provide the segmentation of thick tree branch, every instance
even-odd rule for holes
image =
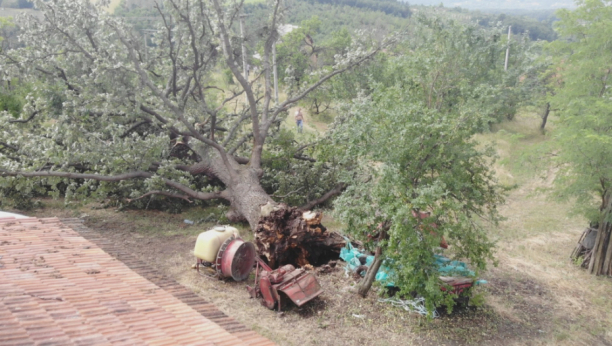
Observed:
[[[126,137],[133,131],[139,127],[145,124],[149,124],[150,122],[150,120],[144,120],[135,124],[125,131],[120,137],[120,138],[124,138]]]
[[[224,12],[221,7],[218,0],[212,0],[216,12],[219,20],[218,25],[224,55],[226,63],[236,78],[242,86],[246,94],[250,109],[253,135],[254,139],[253,150],[251,157],[251,167],[257,170],[260,169],[261,161],[261,151],[265,137],[260,130],[259,116],[256,105],[256,100],[252,89],[248,81],[240,72],[232,55],[233,52],[229,38],[229,34],[223,20],[224,16]]]
[[[219,192],[204,193],[202,192],[196,191],[188,187],[174,181],[168,179],[164,179],[164,181],[167,185],[176,189],[183,192],[189,196],[193,198],[201,200],[219,199],[223,199],[230,200],[230,193],[226,190]]]
[[[7,148],[12,149],[13,151],[17,151],[20,149],[14,146],[4,142],[0,142],[0,145],[2,145]]]
[[[89,179],[99,181],[114,182],[137,178],[151,178],[155,173],[140,171],[132,172],[115,175],[105,175],[69,172],[48,171],[26,172],[13,172],[0,168],[0,177],[14,176],[33,177],[60,177],[72,179]],[[194,190],[177,182],[164,178],[162,178],[166,185],[182,192],[190,197],[202,200],[207,200],[219,198],[229,200],[230,196],[228,191],[205,193]]]
[[[98,181],[114,182],[119,181],[137,178],[149,178],[153,176],[153,173],[149,172],[139,171],[126,173],[115,175],[106,175],[92,174],[68,172],[48,171],[26,172],[13,172],[0,168],[0,176],[4,177],[11,176],[36,177],[60,177],[72,179],[90,179]]]
[[[223,143],[223,146],[227,146],[232,139],[234,138],[237,131],[240,125],[249,118],[249,114],[248,113],[244,113],[232,126],[229,131],[229,133],[227,137]]]
[[[40,111],[36,110],[26,119],[10,120],[9,119],[9,123],[26,123],[32,120],[39,112]]]
[[[346,184],[342,183],[340,183],[335,187],[319,198],[309,202],[299,207],[300,210],[309,210],[313,208],[315,206],[319,204],[323,203],[329,199],[340,194],[346,187]]]
[[[229,155],[233,155],[239,147],[245,143],[251,138],[253,137],[253,133],[248,133],[240,140],[238,142],[233,149],[231,149],[228,153]]]
[[[272,98],[272,89],[271,74],[270,55],[273,47],[277,39],[278,34],[277,31],[277,17],[279,10],[280,4],[281,2],[277,0],[275,4],[272,19],[270,34],[267,39],[265,43],[264,48],[263,67],[265,75],[264,80],[265,78],[265,93],[262,116],[262,121],[265,125],[268,119],[269,106]]]
[[[317,160],[315,159],[304,155],[294,154],[293,158],[304,161],[315,162],[317,162]]]
[[[157,191],[151,191],[147,193],[143,194],[143,195],[133,199],[127,199],[127,202],[130,203],[134,201],[138,200],[151,195],[163,195],[169,197],[182,199],[190,203],[193,203],[187,196],[179,194],[175,194],[170,192],[163,191],[159,191],[155,190]]]

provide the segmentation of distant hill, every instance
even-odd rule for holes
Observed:
[[[446,7],[460,7],[473,10],[498,10],[502,9],[533,10],[569,8],[575,8],[574,0],[490,0],[410,0],[406,1],[411,5],[419,5],[438,6],[442,4]]]

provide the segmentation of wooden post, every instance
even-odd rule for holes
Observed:
[[[146,34],[147,36],[146,30],[144,33],[143,31],[144,45],[145,61],[148,61],[148,54],[147,43],[147,39]]]
[[[508,33],[508,38],[506,54],[505,59],[504,71],[507,71],[509,55],[510,44],[511,34],[511,26],[509,26]]]
[[[276,42],[274,42],[272,47],[273,63],[273,67],[274,87],[275,102],[277,106],[279,102],[278,93],[278,76],[277,72],[276,51]]]

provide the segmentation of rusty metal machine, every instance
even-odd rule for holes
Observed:
[[[198,238],[193,254],[197,257],[196,268],[199,272],[199,266],[208,266],[215,270],[216,274],[219,278],[232,278],[237,281],[243,281],[247,279],[253,268],[255,262],[256,252],[254,245],[250,242],[246,242],[237,236],[237,230],[230,227],[222,226],[201,234]]]
[[[286,265],[273,271],[262,259],[258,257],[253,243],[246,242],[237,235],[237,229],[227,226],[220,226],[200,234],[196,242],[194,253],[197,259],[195,267],[199,272],[200,266],[210,267],[215,272],[214,276],[222,279],[232,278],[236,281],[242,281],[247,280],[256,262],[255,287],[246,287],[252,298],[261,298],[261,304],[271,309],[278,308],[279,312],[290,300],[298,306],[302,306],[322,293],[322,289],[315,276],[302,269],[297,269],[291,265]]]
[[[256,257],[257,266],[256,270],[254,287],[247,286],[247,289],[252,298],[261,298],[261,304],[270,309],[277,308],[279,312],[282,307],[286,306],[289,300],[299,306],[303,305],[321,294],[322,290],[320,285],[312,273],[308,273],[303,269],[297,269],[292,265],[285,265],[273,271],[261,258]]]

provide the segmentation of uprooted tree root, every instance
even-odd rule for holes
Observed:
[[[339,234],[335,232],[330,232],[321,224],[322,214],[318,212],[304,211],[281,204],[277,206],[266,215],[262,215],[258,224],[254,231],[255,243],[259,253],[273,269],[286,264],[290,264],[300,267],[307,265],[319,266],[339,258],[340,251],[345,245],[345,239]]]

